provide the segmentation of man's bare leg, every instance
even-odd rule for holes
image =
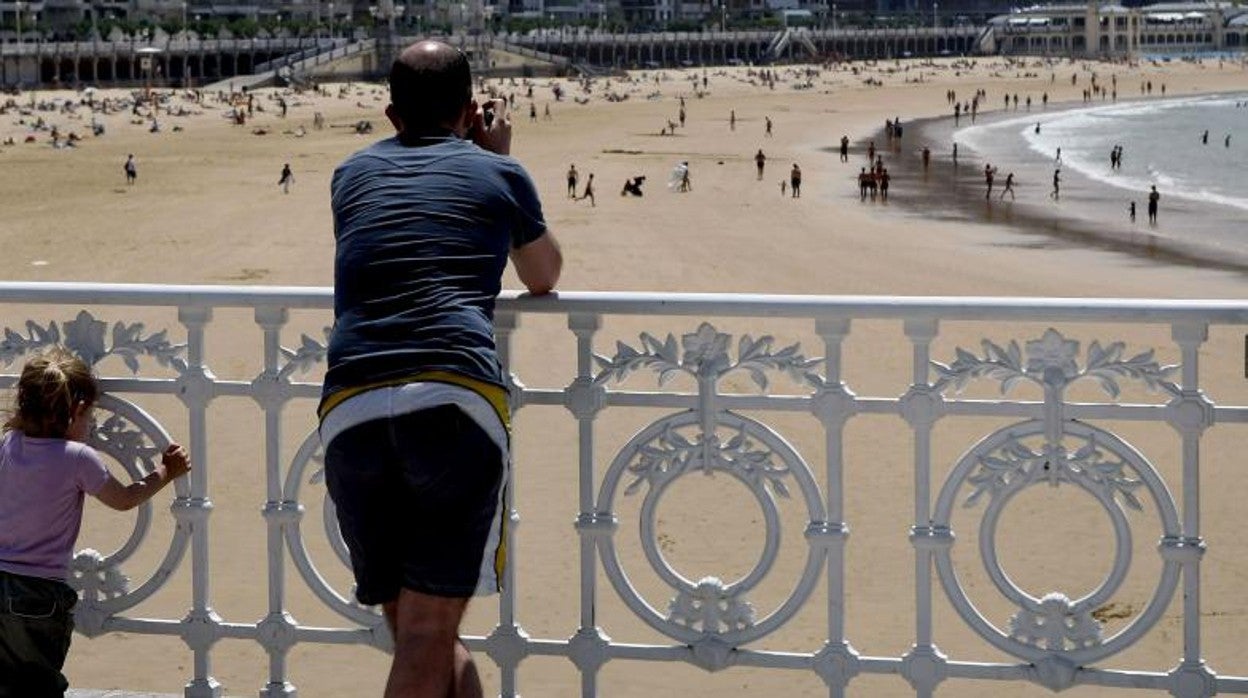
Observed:
[[[440,597],[403,589],[397,601],[385,604],[384,611],[395,641],[394,656],[384,698],[475,698],[482,695],[479,678],[470,655],[458,638],[458,628],[468,599]]]
[[[457,640],[455,647],[454,687],[452,692],[448,694],[448,698],[483,698],[483,690],[475,663],[470,652],[461,640]]]

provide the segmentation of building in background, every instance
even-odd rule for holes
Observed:
[[[105,38],[98,27],[123,22],[131,29],[144,22],[172,35],[185,28],[244,22],[293,35],[356,36],[379,23],[394,23],[399,34],[411,35],[431,30],[478,31],[511,27],[526,21],[529,28],[580,25],[590,30],[628,28],[635,31],[736,29],[761,26],[806,26],[825,29],[858,26],[905,26],[926,27],[986,25],[981,50],[990,53],[1065,56],[1117,56],[1241,49],[1248,44],[1248,9],[1226,1],[1163,3],[1135,6],[1114,3],[1058,4],[1012,9],[1008,0],[408,0],[235,0],[217,3],[210,0],[0,0],[0,42],[37,41],[41,38]]]

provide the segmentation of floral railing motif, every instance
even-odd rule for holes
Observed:
[[[580,670],[582,695],[611,694],[598,678],[605,664],[621,661],[686,662],[712,672],[732,666],[815,673],[833,696],[843,696],[863,674],[900,674],[916,695],[930,696],[949,678],[1032,682],[1056,691],[1079,685],[1130,686],[1188,698],[1248,691],[1248,677],[1220,674],[1202,658],[1199,569],[1206,544],[1200,529],[1200,440],[1213,423],[1248,424],[1248,405],[1218,404],[1202,389],[1198,358],[1211,327],[1248,325],[1248,303],[1023,299],[870,299],[567,293],[556,299],[502,298],[496,318],[500,353],[510,365],[520,316],[565,315],[575,348],[575,371],[563,389],[528,387],[513,370],[513,407],[562,406],[577,423],[578,509],[580,621],[566,639],[530,637],[515,612],[516,579],[509,573],[493,633],[467,640],[500,668],[500,695],[519,695],[522,659],[536,655],[564,656]],[[118,631],[178,636],[195,656],[186,696],[222,696],[212,670],[213,646],[221,638],[252,640],[270,656],[263,697],[295,695],[285,658],[294,646],[310,643],[363,644],[387,650],[390,642],[380,615],[334,584],[349,561],[328,499],[318,522],[304,521],[305,505],[323,499],[321,443],[310,420],[292,453],[283,447],[282,410],[296,400],[309,409],[320,390],[313,377],[323,368],[331,294],[325,289],[1,284],[0,387],[11,387],[24,356],[63,343],[99,369],[106,390],[92,444],[132,476],[150,470],[170,436],[143,403],[148,395],[174,395],[186,410],[188,442],[196,463],[209,463],[207,415],[216,397],[250,397],[263,411],[269,611],[257,621],[224,620],[212,606],[208,538],[212,516],[211,466],[196,468],[172,498],[173,537],[152,575],[133,584],[126,571],[139,548],[152,545],[153,507],[142,507],[130,536],[111,553],[85,549],[74,557],[72,582],[84,597],[76,612],[79,631],[92,637]],[[909,651],[898,657],[864,656],[846,629],[848,536],[846,473],[860,466],[844,454],[845,425],[864,413],[902,417],[913,441],[914,639]],[[1108,575],[1083,596],[1058,578],[1037,594],[1007,575],[998,554],[1001,521],[1021,495],[1040,486],[1088,498],[1109,517],[1114,551]],[[683,574],[663,546],[656,512],[678,482],[694,487],[713,481],[741,488],[761,511],[762,553],[736,579],[720,568]],[[859,396],[845,377],[844,345],[858,319],[897,321],[910,345],[912,381],[901,396]],[[259,373],[252,380],[218,379],[204,357],[215,310],[251,309],[258,332]],[[1184,655],[1169,672],[1110,670],[1097,667],[1153,632],[1166,609],[1181,616]],[[1155,351],[1099,338],[1086,346],[1057,329],[1010,331],[1010,325],[1092,323],[1170,328],[1176,365],[1160,364]],[[1132,570],[1140,530],[1159,531],[1152,596],[1128,622],[1107,626],[1101,613],[1121,593]],[[953,659],[936,643],[936,580],[956,615],[990,648],[1013,662]],[[939,423],[964,416],[1015,420],[976,438],[937,483],[931,439]],[[1169,425],[1182,443],[1178,479],[1108,425],[1122,419]],[[826,633],[822,645],[801,653],[768,648],[768,642],[814,600],[821,583],[826,589]],[[664,640],[651,643],[614,640],[598,622],[600,572],[626,609]],[[595,424],[608,412],[634,407],[662,410],[600,461]],[[822,462],[813,462],[764,416],[779,412],[813,414],[826,441]],[[164,619],[131,616],[185,565],[193,580],[185,616]],[[821,358],[810,358],[799,343],[720,331],[709,317],[752,327],[780,318],[822,341]],[[289,610],[288,560],[318,602],[338,616],[339,628],[303,626]],[[614,338],[612,355],[597,352],[604,317],[628,316],[683,330],[660,337],[643,331],[636,343]],[[981,355],[959,347],[932,355],[944,322],[988,324]],[[148,315],[176,310],[181,328],[149,332],[144,324],[115,319],[135,306]],[[796,579],[778,581],[785,594],[760,594],[785,550],[796,551]],[[1066,393],[1079,381],[1099,387],[1109,402],[1072,403]],[[962,392],[995,382],[1002,400],[967,399]],[[1127,389],[1161,395],[1165,403],[1120,403]],[[1024,383],[1042,391],[1042,401],[1009,398]],[[639,554],[627,555],[621,523],[636,531]],[[315,330],[294,331],[292,311],[313,318]],[[980,565],[990,584],[967,584],[965,574]],[[662,389],[653,393],[629,387],[649,377]],[[977,536],[978,546],[956,544],[962,532]],[[298,334],[294,347],[283,346],[283,332]],[[637,585],[638,571],[659,583]],[[798,522],[801,536],[781,535]],[[314,559],[327,544],[330,558]]]

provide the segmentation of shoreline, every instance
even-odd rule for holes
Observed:
[[[1182,237],[1182,231],[1228,229],[1242,213],[1232,207],[1171,196],[1163,205],[1158,226],[1148,225],[1144,191],[1137,198],[1137,221],[1131,224],[1125,211],[1131,198],[1124,189],[1085,176],[1072,167],[1062,169],[1063,196],[1059,207],[1047,195],[1052,164],[1034,157],[994,159],[998,174],[991,201],[983,198],[984,186],[982,171],[986,156],[960,143],[958,162],[954,164],[949,148],[932,148],[931,164],[925,173],[917,150],[907,153],[907,144],[952,143],[954,134],[965,126],[954,126],[950,115],[911,120],[904,124],[906,130],[901,152],[886,160],[895,194],[888,203],[896,203],[901,214],[925,219],[994,226],[1019,235],[1014,246],[1033,249],[1081,247],[1124,254],[1142,260],[1248,275],[1248,249],[1227,248],[1201,235]],[[1007,172],[1016,172],[1016,190],[1023,194],[1018,200],[1006,201],[999,199]],[[987,125],[1020,117],[1017,112],[997,112],[980,115],[975,126]],[[1052,107],[1041,114],[1083,109],[1085,104]],[[882,128],[873,135],[877,143],[888,143]],[[1103,215],[1106,210],[1117,212],[1112,216]]]

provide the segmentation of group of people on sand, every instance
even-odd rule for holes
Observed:
[[[568,169],[565,176],[567,198],[576,201],[589,200],[592,207],[596,207],[593,172],[589,174],[583,189],[580,188],[581,174],[573,163]],[[687,159],[674,166],[668,180],[668,189],[676,193],[687,193],[693,190],[689,164]],[[781,194],[800,199],[803,179],[802,169],[798,163],[792,163],[787,179],[780,181]],[[688,119],[688,109],[686,99],[683,95],[677,98],[679,103],[676,120],[668,119],[665,127],[661,130],[660,135],[674,135],[677,129],[685,126]],[[620,192],[621,196],[643,197],[646,175],[633,175],[625,179]],[[763,181],[766,167],[767,156],[760,147],[753,157],[756,168],[757,180]],[[774,123],[770,116],[764,116],[764,137],[774,136]],[[846,135],[841,142],[843,160],[847,158],[849,139]],[[729,121],[730,130],[735,130],[736,114],[735,110],[730,110]],[[707,82],[703,75],[701,86],[705,89]]]
[[[215,109],[233,125],[244,126],[258,114],[271,110],[277,118],[285,119],[293,107],[307,105],[299,98],[310,89],[323,98],[332,96],[327,89],[314,85],[308,88],[295,87],[263,93],[248,89],[208,91],[193,89],[169,90],[134,90],[122,96],[101,96],[92,88],[85,88],[75,97],[36,100],[33,93],[28,104],[9,98],[0,105],[0,116],[15,111],[20,116],[16,124],[28,129],[23,142],[35,143],[40,140],[39,133],[48,132],[54,148],[74,148],[86,137],[75,130],[64,131],[53,119],[84,120],[89,116],[89,136],[102,137],[107,127],[101,117],[128,113],[129,124],[145,127],[149,133],[158,134],[166,130],[163,120],[200,116]],[[348,83],[338,91],[338,99],[364,95],[365,88]],[[351,128],[359,135],[369,135],[373,132],[372,121],[362,120],[342,128]],[[295,137],[305,137],[310,131],[302,123],[280,132]],[[319,132],[326,127],[326,117],[319,111],[314,114],[311,129]],[[261,125],[252,127],[252,135],[262,136],[278,132],[274,127]],[[168,130],[174,133],[182,132],[185,127],[176,123]],[[380,99],[380,89],[373,89],[373,99]],[[17,140],[10,137],[4,144],[14,144]]]
[[[1148,222],[1156,226],[1160,196],[1155,185],[1152,185],[1147,198]],[[983,174],[985,185],[985,199],[991,201],[998,169],[990,163],[985,163]],[[1055,201],[1060,200],[1062,180],[1060,162],[1060,148],[1059,151],[1059,166],[1054,169],[1052,180],[1052,188],[1048,196]],[[1008,193],[1012,201],[1017,199],[1014,188],[1015,180],[1014,172],[1008,172],[998,200],[1003,200]],[[1116,168],[1121,166],[1121,146],[1115,146],[1111,155],[1112,167]],[[1133,224],[1136,220],[1136,201],[1130,201],[1128,207],[1128,217]],[[867,168],[863,168],[864,175]]]
[[[858,178],[861,200],[865,201],[869,198],[873,200],[878,197],[887,202],[891,178],[891,175],[883,164],[882,157],[878,157],[870,170],[865,166],[861,168]]]

